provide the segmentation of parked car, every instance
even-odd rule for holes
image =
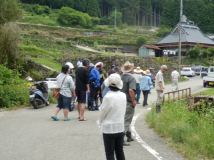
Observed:
[[[208,75],[208,67],[202,67],[200,74],[202,78],[203,78],[203,77]]]
[[[193,65],[192,70],[194,70],[196,75],[200,75],[201,69],[205,66],[194,66]]]
[[[195,71],[191,69],[193,68],[190,67],[184,67],[181,72],[181,75],[186,76],[190,76],[194,77],[195,75]]]
[[[214,86],[214,66],[210,66],[208,69],[208,75],[203,77],[203,85],[204,87],[209,86]]]

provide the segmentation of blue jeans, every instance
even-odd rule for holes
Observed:
[[[136,84],[136,90],[135,95],[137,95],[137,100],[141,99],[140,98],[141,90],[140,89],[140,85],[138,84]]]
[[[60,94],[60,98],[58,100],[58,105],[56,107],[60,109],[69,109],[69,106],[71,102],[71,97],[66,97]]]

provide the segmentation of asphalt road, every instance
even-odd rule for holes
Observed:
[[[98,111],[93,112],[85,111],[86,122],[79,122],[77,118],[78,117],[77,110],[75,110],[68,114],[72,121],[64,122],[63,119],[63,115],[62,110],[58,115],[59,121],[54,121],[50,118],[56,105],[51,105],[47,107],[45,106],[36,110],[32,107],[28,107],[13,111],[8,111],[0,112],[0,160],[51,160],[49,159],[58,160],[56,159],[65,160],[105,160],[105,155],[102,134],[96,123],[99,115]],[[147,127],[144,120],[146,113],[150,110],[152,103],[154,103],[156,99],[156,93],[154,88],[149,96],[149,107],[142,107],[142,105],[137,105],[136,108],[134,120],[131,128],[137,132],[134,132],[136,140],[132,142],[130,147],[124,147],[125,156],[127,160],[154,160],[158,159],[163,160],[183,160],[184,158],[165,144],[157,134]],[[192,92],[203,91],[202,79],[198,77],[190,78],[190,81],[180,83],[180,89],[192,87]],[[171,91],[171,85],[167,85],[165,91],[166,92]],[[141,104],[143,100],[141,97]]]

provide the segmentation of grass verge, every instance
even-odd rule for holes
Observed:
[[[208,107],[209,112],[205,114],[201,112],[194,111],[190,111],[187,109],[188,105],[185,99],[180,102],[175,102],[165,103],[162,107],[162,114],[156,114],[154,106],[152,109],[146,116],[146,120],[150,128],[153,128],[161,137],[165,137],[162,139],[170,146],[188,159],[191,160],[195,160],[204,159],[208,160],[214,159],[214,133],[213,135],[214,127],[214,120],[213,122],[214,114],[214,109],[209,106],[203,106],[203,108]],[[203,92],[204,94],[213,95],[214,90],[213,88]]]

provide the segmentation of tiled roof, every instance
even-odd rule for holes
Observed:
[[[204,35],[202,31],[196,26],[192,25],[182,24],[182,35],[181,42],[194,43],[198,43],[214,45],[214,41],[209,38],[208,36]],[[168,35],[156,43],[156,45],[160,44],[173,43],[179,42],[179,33],[174,33],[174,32],[178,27],[179,29],[179,24],[178,24],[173,31],[173,32]]]
[[[159,47],[155,46],[153,46],[144,44],[142,45],[149,49],[161,50]]]

